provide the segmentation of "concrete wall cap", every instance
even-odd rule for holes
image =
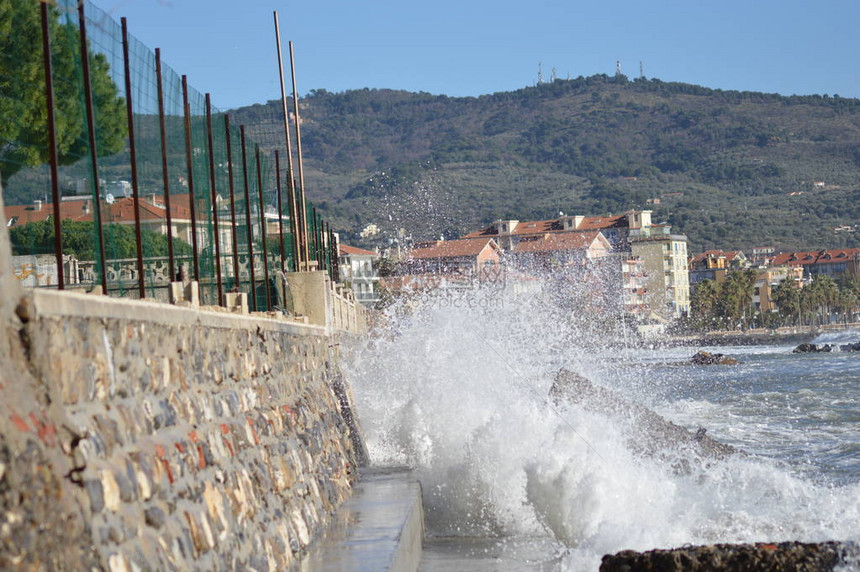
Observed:
[[[309,325],[268,317],[264,314],[241,315],[190,307],[179,307],[167,304],[142,300],[127,300],[69,292],[39,289],[29,291],[26,295],[31,301],[35,317],[66,317],[71,316],[95,318],[120,319],[151,322],[174,325],[178,324],[199,325],[216,328],[252,328],[257,327],[267,331],[276,331],[301,335],[325,335],[325,327]]]

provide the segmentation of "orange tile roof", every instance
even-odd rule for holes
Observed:
[[[371,255],[375,256],[378,254],[376,252],[362,249],[343,244],[339,244],[339,255]]]
[[[816,251],[795,252],[783,253],[775,255],[772,261],[773,266],[787,265],[792,266],[804,265],[818,263],[835,263],[850,260],[860,256],[860,248],[851,248],[847,249],[835,249]]]
[[[112,204],[102,206],[106,222],[121,223],[131,223],[135,222],[134,207],[134,201],[132,197],[124,197],[115,200]],[[166,220],[167,209],[161,205],[155,205],[142,198],[139,202],[141,220]],[[188,205],[188,194],[182,195],[171,195],[171,215],[174,220],[191,220],[190,209],[183,205]],[[200,212],[197,219],[204,219],[209,217]],[[176,197],[180,201],[175,201]]]
[[[110,204],[103,211],[106,222],[123,223],[133,223],[135,219],[133,198],[127,197],[123,197]],[[157,220],[166,218],[166,209],[155,206],[143,201],[139,201],[140,207],[140,216],[141,220]]]
[[[783,253],[775,255],[772,261],[772,266],[791,265],[800,265],[813,263],[817,256],[817,252],[791,252],[787,253]]]
[[[513,249],[513,253],[532,253],[571,250],[584,250],[588,248],[598,239],[599,231],[593,231],[589,232],[579,232],[549,233],[542,237],[535,240],[521,240]]]
[[[711,256],[716,257],[724,257],[727,261],[731,261],[738,257],[743,251],[725,251],[717,249],[706,251],[695,256],[692,260],[694,262],[700,262]]]
[[[435,246],[419,248],[414,249],[410,254],[410,258],[415,259],[446,258],[455,257],[478,256],[488,245],[496,243],[490,238],[478,238],[474,239],[461,239],[442,241],[438,241]]]
[[[492,225],[479,231],[472,232],[461,237],[461,239],[469,239],[487,237],[492,237],[499,236]]]
[[[17,217],[16,222],[10,228],[16,227],[32,222],[37,222],[45,220],[54,214],[52,203],[42,204],[41,210],[35,210],[34,205],[4,205],[4,222]],[[134,223],[134,202],[132,197],[123,197],[115,200],[111,205],[102,203],[103,214],[106,222],[121,223]],[[61,220],[87,221],[94,221],[93,203],[91,199],[64,200],[60,204],[60,212]],[[188,194],[171,195],[171,214],[174,219],[183,220],[191,220],[189,205]],[[141,220],[153,220],[166,219],[166,209],[162,206],[157,206],[142,198],[139,200]],[[85,212],[84,206],[88,207],[89,212]]]
[[[529,221],[520,221],[515,227],[511,235],[533,235],[554,232],[566,232],[560,218],[551,220]],[[576,229],[577,231],[598,230],[613,228],[622,228],[628,226],[627,215],[619,215],[615,216],[602,216],[584,217]],[[498,235],[493,224],[481,230],[468,234],[462,237],[464,238],[494,237]]]
[[[562,227],[557,219],[552,220],[532,221],[519,222],[514,229],[513,235],[536,234],[550,232],[556,230],[562,230]]]
[[[604,217],[585,217],[577,228],[576,230],[598,230],[612,228],[624,227],[628,226],[626,215],[616,215],[618,216]]]
[[[854,258],[860,256],[860,248],[850,248],[848,249],[830,249],[821,252],[818,261],[819,263],[834,262],[839,262],[853,259]]]
[[[34,205],[6,205],[3,207],[4,217],[4,224],[12,219],[16,219],[14,223],[9,228],[13,228],[30,223],[43,221],[53,216],[54,212],[53,203],[44,203],[40,210],[36,210]],[[69,219],[77,221],[82,220],[93,220],[92,207],[92,201],[82,200],[76,200],[74,201],[65,201],[60,203],[60,208],[61,220],[65,220]],[[90,208],[89,214],[84,211],[85,204]]]
[[[191,220],[191,214],[189,193],[184,193],[180,194],[170,194],[171,210],[171,216],[175,218]],[[163,201],[163,196],[156,196],[157,200]],[[202,218],[200,214],[198,213],[198,218]],[[142,204],[145,201],[141,201]]]
[[[514,227],[514,231],[509,234],[516,235],[544,234],[544,233],[564,230],[558,219],[553,220],[533,221],[526,221],[520,222]],[[462,236],[463,239],[467,239],[489,237],[495,237],[500,234],[495,230],[495,225],[491,225],[481,230]]]

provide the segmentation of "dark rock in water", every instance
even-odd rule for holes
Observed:
[[[735,358],[727,357],[723,354],[717,353],[713,354],[705,351],[699,351],[690,360],[693,365],[735,365],[739,363]]]
[[[796,347],[791,353],[816,353],[831,352],[834,347],[831,345],[827,344],[820,346],[816,344],[808,343],[804,343]]]
[[[857,343],[840,345],[839,347],[841,352],[849,352],[856,351],[860,352],[860,342],[855,342]]]
[[[706,546],[693,546],[675,549],[640,552],[629,550],[612,555],[604,555],[599,572],[677,572],[694,570],[698,572],[722,572],[726,571],[767,572],[778,570],[784,572],[831,572],[838,566],[854,566],[860,556],[860,547],[854,543],[829,542],[817,543],[784,542],[776,544],[759,543],[753,544],[721,544]]]
[[[554,381],[550,389],[549,394],[556,406],[561,405],[566,401],[577,403],[581,401],[583,397],[594,391],[595,387],[588,379],[565,369],[561,369],[556,376]]]
[[[614,391],[593,384],[586,378],[563,369],[557,373],[549,394],[557,407],[569,403],[578,404],[588,411],[618,418],[630,424],[630,447],[636,452],[652,457],[665,459],[672,463],[677,472],[687,474],[693,470],[690,461],[697,459],[705,464],[740,452],[733,447],[717,441],[706,435],[706,429],[700,428],[694,433],[665,419],[646,407],[630,402]],[[689,450],[694,455],[686,457],[677,453]]]

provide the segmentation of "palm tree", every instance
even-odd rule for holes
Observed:
[[[774,293],[774,300],[781,316],[794,316],[796,324],[802,325],[800,297],[801,296],[800,289],[796,281],[791,278],[785,278],[777,287]]]
[[[739,320],[743,324],[747,326],[758,273],[752,269],[742,269],[730,273],[721,288],[721,313],[735,323]]]
[[[838,295],[834,305],[836,309],[842,316],[845,323],[851,321],[855,312],[860,304],[860,279],[843,277],[838,284]]]
[[[821,275],[817,275],[809,285],[803,289],[801,297],[801,303],[805,311],[813,316],[818,318],[818,324],[820,325],[828,321],[839,292],[838,286],[829,276]]]
[[[844,323],[848,323],[853,310],[858,304],[858,299],[855,293],[848,289],[840,288],[834,303],[834,307]]]
[[[702,327],[708,327],[712,326],[717,316],[717,306],[719,298],[719,286],[712,280],[706,279],[696,286],[691,297],[691,311],[692,315]]]

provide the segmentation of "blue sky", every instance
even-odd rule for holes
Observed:
[[[856,0],[670,0],[664,1],[608,0],[584,2],[573,0],[439,0],[429,3],[400,0],[306,0],[298,2],[263,0],[97,0],[95,4],[115,17],[127,16],[130,32],[149,47],[161,47],[164,60],[201,92],[211,92],[215,106],[224,109],[280,98],[272,12],[279,11],[282,41],[295,43],[299,93],[320,88],[335,92],[366,87],[399,89],[457,96],[473,96],[517,89],[537,83],[539,63],[547,80],[554,69],[558,78],[614,73],[617,60],[628,77],[638,77],[640,61],[647,77],[702,85],[714,88],[797,94],[837,94],[843,97],[860,97],[860,3]]]

